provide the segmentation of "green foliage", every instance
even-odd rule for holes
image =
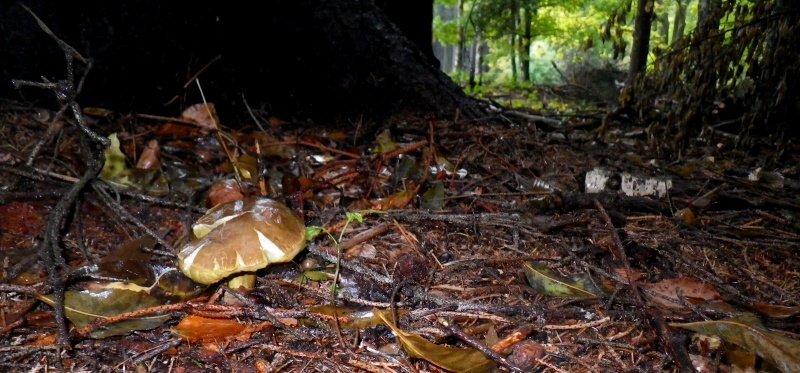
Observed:
[[[459,26],[457,21],[444,21],[438,16],[434,18],[433,29],[433,34],[434,38],[444,45],[457,45],[458,43],[459,32],[458,29]]]
[[[457,5],[458,1],[459,0],[436,0],[435,3],[435,4],[439,4],[444,5],[449,7],[453,7]]]
[[[642,77],[631,97],[637,101],[630,104],[635,108],[648,108],[641,111],[646,122],[653,123],[649,129],[654,140],[650,147],[670,156],[680,158],[706,124],[728,120],[731,124],[729,131],[738,131],[734,124],[739,126],[736,146],[752,151],[769,149],[763,164],[778,163],[784,157],[794,157],[788,151],[786,144],[793,139],[786,135],[796,130],[793,126],[800,108],[800,90],[790,77],[798,76],[800,55],[800,32],[796,14],[775,12],[775,2],[749,2],[725,3],[704,18],[703,23],[692,34],[676,43],[671,52],[656,60],[652,73]]]
[[[468,46],[475,42],[478,34],[488,53],[483,56],[485,74],[482,81],[508,85],[512,79],[523,75],[512,71],[512,58],[516,58],[518,70],[522,67],[521,61],[528,59],[531,82],[538,84],[557,84],[560,80],[550,61],[574,63],[582,63],[585,56],[601,60],[624,59],[632,42],[634,11],[631,0],[551,0],[547,1],[519,0],[463,0],[463,13],[455,20],[447,21],[437,18],[434,23],[434,37],[444,45],[458,45],[460,30],[467,36],[465,41]],[[672,32],[679,4],[683,4],[686,13],[683,35],[691,34],[697,19],[697,0],[665,0],[654,3],[656,15],[662,17],[654,23],[651,41],[651,63],[672,44]],[[525,37],[526,28],[521,15],[526,9],[530,14],[530,50],[524,50],[518,42]],[[453,7],[458,6],[456,0],[437,0],[437,4]],[[467,77],[459,72],[452,77],[459,82],[467,81]],[[668,23],[669,33],[663,34],[664,22]],[[516,44],[511,46],[512,38]]]

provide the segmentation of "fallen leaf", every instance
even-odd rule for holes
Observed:
[[[800,314],[800,307],[792,307],[776,305],[772,305],[764,303],[755,303],[752,307],[754,311],[765,316],[775,319],[783,319],[792,317]]]
[[[603,293],[594,283],[590,278],[585,278],[567,279],[556,274],[542,264],[530,262],[523,264],[523,270],[528,280],[530,286],[537,292],[541,294],[558,297],[589,297],[591,298],[600,297]]]
[[[408,204],[413,198],[415,194],[413,191],[407,191],[403,192],[399,192],[395,194],[388,197],[382,199],[373,203],[372,209],[377,210],[385,211],[397,209],[401,209],[407,206]]]
[[[383,154],[395,150],[397,146],[392,137],[390,132],[387,128],[377,136],[376,141],[377,144],[372,150],[373,153]]]
[[[208,202],[207,204],[209,208],[222,204],[244,199],[244,196],[236,180],[234,179],[225,179],[214,183],[210,188],[208,195]]]
[[[702,282],[698,279],[686,277],[664,280],[656,283],[643,285],[642,288],[656,294],[652,295],[645,292],[645,297],[652,303],[674,309],[686,307],[681,302],[684,300],[692,304],[721,300],[721,296],[713,286]]]
[[[209,340],[213,339],[218,340],[229,338],[236,338],[242,340],[247,340],[252,333],[262,330],[272,325],[271,323],[265,322],[256,327],[252,327],[241,323],[233,319],[214,319],[202,317],[194,315],[188,315],[181,320],[181,322],[171,330],[181,338],[188,341]]]
[[[741,347],[760,356],[783,372],[800,372],[800,341],[785,337],[769,330],[761,324],[760,320],[754,314],[747,314],[733,318],[716,321],[709,321],[690,323],[670,323],[669,326],[691,330],[700,333],[718,336],[725,341]]]
[[[78,329],[84,328],[97,319],[102,319],[160,305],[160,301],[146,292],[127,289],[101,289],[99,290],[69,291],[65,292],[65,314],[68,320]],[[123,335],[135,330],[146,330],[155,328],[160,326],[169,319],[171,315],[157,315],[127,319],[99,328],[90,333],[91,338],[101,339],[117,335]],[[50,295],[40,295],[36,297],[53,307],[55,303]]]
[[[116,133],[114,133],[108,136],[110,143],[109,147],[105,149],[105,162],[99,176],[102,180],[112,181],[125,184],[123,180],[129,175],[130,171],[126,165],[126,159],[120,148],[120,142]]]
[[[212,131],[217,129],[219,121],[215,109],[214,104],[201,104],[203,103],[193,105],[185,109],[182,113],[180,119],[195,123],[203,129]]]
[[[310,312],[337,318],[339,319],[339,326],[346,329],[361,329],[378,325],[382,322],[382,319],[378,318],[372,310],[359,310],[343,307],[327,305],[311,307]],[[409,313],[405,310],[398,310],[398,316],[401,317]]]
[[[428,212],[432,212],[440,210],[444,206],[445,200],[444,201],[445,193],[444,186],[442,182],[437,182],[427,191],[423,194],[420,200],[420,204],[419,208],[422,210],[427,210]]]
[[[135,166],[137,169],[152,170],[160,168],[160,148],[159,144],[157,140],[151,140],[144,149],[140,157]]]
[[[480,373],[487,372],[495,367],[495,363],[487,358],[479,351],[472,349],[467,349],[437,345],[418,335],[404,332],[392,323],[381,311],[376,308],[372,312],[387,325],[394,333],[408,355],[413,358],[421,358],[439,367],[453,372],[462,373]]]

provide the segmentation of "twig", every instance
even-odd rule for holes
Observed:
[[[455,336],[471,347],[479,351],[492,360],[506,367],[513,372],[520,373],[525,373],[526,371],[490,348],[480,343],[467,335],[456,326],[450,322],[443,319],[439,319],[438,322],[444,327],[446,331]]]
[[[388,231],[389,226],[385,223],[382,223],[358,234],[355,236],[347,240],[340,243],[340,248],[344,251],[357,245],[367,241],[375,237]]]
[[[342,267],[363,275],[383,284],[393,284],[393,277],[382,275],[365,266],[358,263],[342,260],[340,263]],[[337,255],[332,254],[320,247],[312,244],[307,249],[313,254],[321,256],[324,259],[332,263],[337,263]]]
[[[646,313],[651,323],[668,352],[674,360],[679,370],[686,373],[694,372],[694,368],[687,351],[684,345],[677,343],[670,338],[671,334],[661,314],[654,310]],[[612,239],[612,251],[617,260],[622,262],[625,273],[627,283],[630,287],[632,292],[634,301],[638,304],[641,309],[647,309],[644,302],[643,297],[636,284],[630,262],[627,258],[623,245],[609,216],[603,206],[599,201],[594,201],[596,208],[601,214]]]
[[[542,122],[555,129],[559,129],[563,128],[563,124],[561,121],[541,116],[529,114],[517,111],[506,111],[503,113],[508,114],[535,122]]]
[[[53,296],[55,304],[54,318],[57,324],[58,343],[61,348],[70,349],[70,338],[68,333],[64,310],[65,276],[61,272],[68,272],[69,268],[62,254],[62,250],[59,244],[60,234],[66,226],[67,215],[75,204],[76,200],[86,185],[98,175],[102,169],[105,159],[103,150],[109,146],[109,140],[96,133],[87,126],[80,107],[75,100],[82,86],[83,77],[77,86],[75,82],[73,59],[76,58],[86,64],[85,76],[91,68],[91,62],[82,57],[75,49],[53,34],[51,30],[25,5],[20,5],[34,18],[41,29],[55,40],[64,53],[66,64],[67,79],[53,83],[43,79],[44,83],[20,80],[11,80],[15,87],[28,86],[51,90],[61,105],[70,108],[80,131],[81,154],[85,156],[86,169],[82,177],[75,183],[58,203],[49,216],[46,225],[44,238],[38,250],[47,271],[50,283],[53,288]]]
[[[176,252],[175,248],[167,242],[159,235],[148,227],[129,212],[113,198],[108,194],[106,190],[101,187],[102,182],[91,183],[93,188],[101,197],[102,202],[122,218],[140,228],[149,236],[153,238],[167,250],[152,250],[153,253],[169,257],[174,257]]]

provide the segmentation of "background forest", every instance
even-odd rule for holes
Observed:
[[[629,65],[630,42],[633,32],[632,2],[615,0],[595,1],[578,0],[554,1],[497,0],[493,1],[437,0],[435,7],[435,51],[442,62],[442,69],[460,81],[468,81],[472,75],[476,83],[522,85],[526,83],[539,84],[555,84],[562,80],[552,62],[556,63],[559,69],[568,70],[577,65],[599,69],[623,69]],[[656,1],[652,6],[657,17],[653,25],[650,45],[653,52],[647,57],[650,66],[658,54],[694,30],[697,22],[698,1],[668,1]]]
[[[650,130],[654,146],[665,154],[678,157],[689,144],[689,138],[710,129],[724,131],[736,137],[738,147],[752,150],[764,145],[778,150],[770,159],[781,159],[787,141],[796,137],[796,130],[786,122],[797,113],[798,40],[797,31],[798,9],[780,1],[658,0],[652,1],[613,0],[595,1],[573,0],[530,1],[522,0],[436,0],[434,25],[435,51],[441,60],[443,69],[471,92],[481,94],[491,87],[522,88],[526,99],[513,106],[534,110],[542,110],[534,85],[563,84],[581,89],[591,101],[620,106]]]

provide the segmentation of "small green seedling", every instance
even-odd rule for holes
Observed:
[[[335,303],[335,298],[340,274],[342,251],[340,243],[347,228],[351,223],[355,221],[362,224],[364,215],[373,214],[385,214],[385,211],[373,210],[363,210],[356,212],[346,212],[346,222],[339,235],[338,238],[333,236],[329,230],[319,226],[308,226],[306,229],[306,238],[309,242],[316,237],[324,233],[334,242],[337,252],[337,260],[336,264],[333,284],[331,286],[332,298],[332,302]]]

